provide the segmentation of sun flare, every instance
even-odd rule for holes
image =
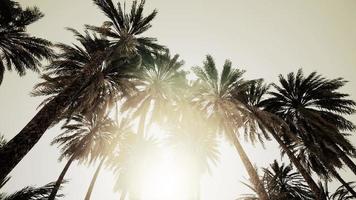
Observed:
[[[183,200],[189,198],[189,186],[191,182],[190,177],[190,170],[189,164],[181,162],[177,158],[177,152],[174,152],[171,147],[167,147],[167,145],[161,145],[160,148],[159,156],[155,158],[152,165],[147,167],[143,176],[140,181],[140,186],[141,190],[140,195],[142,199],[151,200],[164,200],[168,199],[175,200]],[[166,134],[164,129],[154,124],[147,133],[150,136],[154,135],[156,137],[163,139]]]

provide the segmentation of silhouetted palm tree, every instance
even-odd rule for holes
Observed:
[[[186,85],[186,80],[185,76],[186,72],[182,71],[183,61],[179,61],[179,55],[172,56],[167,52],[163,54],[159,54],[155,56],[153,62],[143,64],[141,70],[135,75],[137,79],[136,85],[137,89],[136,93],[132,95],[123,103],[121,111],[123,112],[128,110],[132,113],[133,119],[139,116],[139,128],[138,133],[143,135],[146,123],[151,124],[155,121],[158,122],[158,121],[162,122],[163,118],[167,115],[166,111],[179,99]]]
[[[107,34],[109,39],[101,38],[91,38],[89,43],[83,43],[90,45],[97,42],[109,41],[106,47],[97,49],[91,52],[84,51],[78,54],[83,49],[76,46],[69,48],[60,44],[64,48],[58,60],[53,61],[49,68],[50,71],[44,76],[45,80],[52,83],[61,79],[53,80],[51,76],[58,77],[64,76],[67,82],[61,82],[64,86],[57,91],[50,91],[49,94],[57,93],[49,102],[45,104],[29,123],[11,140],[7,144],[0,152],[0,178],[5,177],[20,161],[38,141],[49,127],[69,108],[80,108],[89,112],[92,107],[86,108],[85,106],[75,104],[78,102],[90,102],[90,100],[84,99],[86,92],[91,88],[103,87],[107,84],[114,88],[114,91],[127,87],[130,76],[125,72],[137,69],[141,62],[141,55],[145,58],[152,53],[163,49],[163,47],[155,43],[155,39],[142,37],[142,33],[151,27],[150,23],[157,13],[154,11],[146,17],[143,17],[143,11],[144,1],[138,4],[134,1],[130,13],[125,13],[120,4],[116,8],[113,4],[111,0],[93,0],[98,6],[109,18],[113,26],[109,28],[97,29],[101,34]],[[90,99],[99,99],[108,93],[101,93],[102,89],[97,92],[92,94]],[[67,69],[74,67],[79,73],[73,74],[71,73],[67,74]],[[93,49],[92,47],[84,46],[84,49]],[[78,38],[83,41],[82,36],[77,35]],[[119,95],[125,93],[123,89]],[[106,88],[105,92],[112,91]],[[90,37],[86,34],[86,38]]]
[[[344,185],[339,186],[334,193],[330,193],[329,190],[327,181],[325,181],[325,184],[321,187],[323,188],[325,193],[327,196],[327,200],[349,200],[354,199],[354,196],[351,194],[350,193],[348,189],[346,189]],[[355,188],[355,182],[349,182],[347,185],[352,186],[350,187]],[[321,186],[321,183],[320,184]]]
[[[356,104],[354,101],[347,99],[348,95],[337,91],[346,83],[342,78],[332,79],[327,79],[313,72],[305,78],[301,69],[295,74],[290,72],[285,79],[281,74],[279,80],[281,86],[274,84],[273,85],[277,92],[271,92],[271,97],[260,104],[264,104],[267,110],[276,114],[287,122],[292,130],[302,141],[301,145],[306,148],[298,148],[304,151],[297,154],[302,157],[308,154],[310,158],[308,167],[311,167],[314,171],[318,173],[323,170],[325,174],[329,173],[333,176],[339,177],[334,167],[341,167],[342,163],[339,161],[339,157],[356,175],[356,166],[348,156],[355,156],[356,150],[346,137],[349,135],[340,131],[351,131],[355,130],[355,126],[341,115],[350,114],[355,112],[354,108]],[[353,194],[352,189],[348,187]]]
[[[115,119],[114,128],[113,127],[115,133],[112,138],[110,138],[108,145],[107,143],[105,149],[101,149],[101,160],[95,172],[87,192],[85,198],[85,200],[89,200],[95,184],[97,178],[102,167],[103,167],[104,161],[109,162],[110,162],[110,157],[116,153],[115,151],[120,147],[120,143],[122,139],[123,138],[128,134],[132,133],[131,127],[129,121],[125,118],[121,119]]]
[[[29,69],[37,72],[39,71],[38,67],[42,64],[39,62],[43,59],[49,59],[53,57],[53,52],[51,49],[51,43],[47,40],[31,36],[26,31],[27,26],[35,22],[44,16],[37,7],[22,9],[18,2],[10,0],[1,0],[0,17],[0,83],[1,85],[6,67],[9,70],[15,69],[21,76],[25,74],[27,69]]]
[[[103,160],[106,155],[106,150],[110,145],[111,140],[114,136],[116,134],[115,125],[109,118],[100,116],[94,114],[85,116],[81,115],[74,115],[70,123],[63,126],[64,131],[58,136],[53,140],[52,144],[57,144],[62,147],[62,153],[59,159],[61,160],[64,158],[69,158],[57,181],[55,186],[48,200],[53,200],[63,180],[66,173],[73,161],[77,160],[80,163],[86,162],[86,163],[90,164],[98,159]]]
[[[237,86],[242,87],[246,82],[241,78],[244,72],[237,69],[232,69],[232,65],[230,61],[226,61],[223,68],[220,78],[213,59],[211,56],[207,56],[206,60],[204,63],[203,67],[194,67],[193,70],[198,78],[198,80],[194,87],[197,87],[195,97],[193,97],[193,101],[199,106],[201,110],[205,112],[210,124],[215,123],[218,129],[222,131],[228,140],[233,143],[253,183],[257,189],[259,197],[265,200],[269,199],[265,190],[254,167],[245,152],[239,141],[237,131],[243,124],[243,115],[246,110],[243,105],[235,100],[232,93],[236,88]]]
[[[0,200],[47,200],[49,196],[55,185],[55,183],[53,182],[41,187],[31,187],[29,186],[22,189],[11,194],[1,193],[0,194]],[[56,199],[60,198],[58,197],[62,197],[64,196],[60,194],[56,196]]]
[[[273,137],[278,143],[282,149],[282,152],[286,153],[288,157],[303,177],[317,198],[318,199],[324,199],[323,194],[318,185],[313,179],[310,174],[308,170],[304,168],[300,161],[294,154],[291,147],[282,139],[286,136],[290,136],[293,141],[298,139],[291,132],[288,125],[279,117],[272,113],[264,111],[261,102],[264,98],[269,89],[269,85],[263,84],[263,80],[259,80],[251,81],[245,89],[237,91],[234,94],[235,98],[245,105],[249,110],[251,114],[246,117],[245,124],[245,131],[252,142],[257,138],[263,145],[262,137],[268,138],[268,133],[272,135]]]
[[[311,200],[315,199],[312,192],[308,186],[304,181],[302,176],[297,172],[293,172],[292,166],[283,164],[281,165],[275,160],[270,166],[270,168],[263,169],[264,173],[262,179],[265,187],[271,199],[276,200]],[[252,194],[245,195],[238,199],[245,200],[250,200],[254,199],[258,200],[258,198]],[[252,186],[246,185],[253,190],[255,190]]]

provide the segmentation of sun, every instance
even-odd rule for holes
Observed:
[[[141,199],[150,200],[182,200],[189,199],[189,190],[190,180],[189,166],[183,163],[179,162],[171,148],[168,146],[162,145],[160,148],[160,156],[154,161],[152,166],[147,166],[144,174],[140,181],[140,193]],[[164,137],[164,130],[154,124],[148,133],[154,133],[158,137]]]

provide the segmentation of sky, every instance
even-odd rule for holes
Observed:
[[[168,46],[172,53],[178,53],[184,61],[187,68],[200,65],[207,54],[212,54],[220,67],[225,59],[230,59],[234,66],[246,70],[245,78],[263,78],[268,82],[276,81],[279,74],[284,74],[303,68],[306,74],[315,70],[329,78],[343,77],[350,82],[342,89],[356,101],[356,20],[356,1],[352,0],[287,0],[222,0],[218,1],[208,0],[146,0],[146,11],[157,9],[159,14],[153,22],[153,26],[145,35],[156,37],[159,43]],[[45,38],[55,43],[59,42],[68,44],[74,42],[72,34],[64,29],[70,27],[82,30],[84,24],[100,25],[106,18],[90,0],[19,0],[22,6],[37,6],[45,14],[44,18],[29,27],[29,32],[36,36]],[[43,98],[29,96],[33,86],[40,81],[37,74],[29,72],[26,76],[19,78],[15,72],[6,72],[4,80],[0,88],[0,132],[9,140],[16,135],[37,112],[37,107]],[[66,162],[58,162],[59,152],[56,146],[50,146],[51,140],[60,132],[59,127],[55,126],[46,132],[39,142],[11,173],[12,179],[3,189],[8,193],[29,185],[43,185],[57,178]],[[204,175],[202,182],[202,200],[234,200],[239,194],[251,192],[240,183],[247,180],[247,174],[233,147],[224,141],[220,143],[220,162],[214,167],[211,175]],[[68,200],[83,199],[91,177],[95,168],[75,165],[69,170],[67,178],[69,181],[63,191]],[[255,165],[265,167],[275,159],[280,160],[279,150],[274,142],[267,142],[265,151],[257,144],[255,148],[249,144],[243,143],[249,156]],[[105,170],[99,178],[91,199],[118,199],[118,194],[112,193],[112,174]],[[356,178],[349,170],[339,170],[344,178],[349,181]],[[356,124],[356,115],[348,118]],[[356,137],[352,136],[351,140],[356,146]],[[332,183],[333,189],[338,184]]]

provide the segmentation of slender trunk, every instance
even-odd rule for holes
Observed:
[[[56,182],[54,187],[51,192],[50,197],[49,195],[48,200],[53,200],[57,197],[56,196],[61,184],[62,184],[64,177],[70,166],[75,159],[75,155],[73,155],[68,161],[61,173]]]
[[[356,166],[354,162],[345,154],[346,153],[342,151],[337,145],[333,144],[333,145],[335,148],[337,152],[337,153],[343,161],[356,176]]]
[[[83,90],[88,87],[94,77],[88,79],[88,75],[86,74],[85,74],[74,79],[72,83],[62,92],[42,107],[40,110],[22,130],[3,147],[0,152],[0,180],[4,179],[23,158],[33,147],[39,140],[43,135],[47,129],[51,126],[73,99],[78,97]],[[88,74],[89,74],[93,66],[99,66],[103,61],[106,56],[107,52],[98,52],[92,59],[84,68],[88,70]]]
[[[121,195],[120,196],[120,200],[125,200],[127,192],[126,194],[126,191],[122,191]]]
[[[335,169],[331,168],[329,169],[333,176],[337,178],[342,185],[352,194],[352,196],[356,198],[356,193],[352,187],[344,180],[343,179],[338,173]]]
[[[90,200],[91,195],[96,181],[102,166],[104,162],[105,158],[103,158],[100,162],[100,163],[97,168],[92,179],[89,187],[86,194],[85,199],[86,200]]]
[[[245,168],[247,171],[250,178],[250,180],[254,186],[257,194],[261,200],[269,200],[268,194],[267,193],[255,169],[247,155],[239,141],[237,137],[236,138],[234,134],[232,134],[232,130],[230,130],[230,136],[239,155],[239,156],[243,163]]]

